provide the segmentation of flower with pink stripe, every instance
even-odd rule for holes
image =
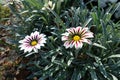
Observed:
[[[33,49],[34,52],[38,52],[38,49],[40,49],[42,45],[43,47],[45,42],[46,44],[46,39],[44,34],[40,34],[39,32],[35,31],[35,32],[30,34],[30,36],[27,35],[24,39],[19,41],[20,44],[22,44],[18,47],[20,47],[20,50],[24,50],[24,53],[29,52],[31,52]]]
[[[83,42],[90,44],[91,44],[91,41],[87,38],[93,38],[94,37],[92,32],[90,31],[89,30],[87,27],[83,28],[79,26],[75,28],[74,27],[72,28],[66,29],[66,32],[62,34],[62,41],[64,41],[64,44],[65,48],[70,48],[75,47],[77,49],[82,48],[83,44]]]

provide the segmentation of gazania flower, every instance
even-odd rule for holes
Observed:
[[[20,47],[19,45],[20,49],[20,50],[24,50],[24,53],[29,52],[31,52],[33,50],[35,52],[39,51],[37,50],[41,48],[42,45],[43,47],[45,42],[46,44],[46,39],[44,34],[39,34],[39,32],[35,31],[33,34],[32,32],[30,36],[27,35],[24,39],[19,41],[19,43],[21,43]]]
[[[70,28],[65,30],[67,31],[61,35],[64,35],[62,37],[62,41],[65,41],[64,45],[67,49],[68,48],[70,47],[71,49],[74,45],[76,49],[81,48],[82,48],[83,44],[83,42],[90,44],[91,44],[91,41],[87,38],[93,38],[93,33],[89,31],[89,29],[87,27],[83,28],[79,26],[75,28]]]

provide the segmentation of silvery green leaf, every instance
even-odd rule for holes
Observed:
[[[107,49],[107,48],[97,43],[93,43],[94,46],[99,47],[103,49]]]
[[[36,52],[31,52],[26,55],[24,56],[27,57],[35,53]]]
[[[120,58],[120,54],[114,54],[116,55],[112,55],[107,58],[113,58],[117,57]]]

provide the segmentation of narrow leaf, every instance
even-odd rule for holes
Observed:
[[[120,54],[114,54],[116,55],[112,55],[107,58],[113,58],[117,57],[120,58]]]
[[[109,74],[112,76],[112,80],[118,80],[118,78],[112,74]]]
[[[97,77],[96,72],[93,70],[91,70],[90,73],[92,80],[98,80]]]
[[[94,46],[99,47],[103,49],[107,49],[107,48],[97,43],[93,43]]]
[[[84,24],[83,26],[85,27],[89,24],[92,19],[93,18],[89,18]]]

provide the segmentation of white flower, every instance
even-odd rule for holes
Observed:
[[[40,49],[42,45],[43,47],[45,42],[46,44],[46,39],[44,34],[39,34],[39,32],[35,31],[33,34],[32,32],[30,36],[27,35],[24,39],[19,41],[19,43],[21,43],[20,47],[19,45],[20,49],[20,50],[24,50],[24,53],[29,52],[31,52],[33,49],[34,52],[38,52],[38,49]]]
[[[48,3],[45,3],[44,8],[43,6],[42,10],[50,9],[53,10],[55,7],[55,2],[53,5],[52,1],[48,1]]]
[[[81,48],[82,48],[83,44],[83,42],[90,44],[91,44],[91,41],[88,39],[86,38],[93,38],[93,33],[89,31],[89,29],[87,27],[83,28],[79,26],[75,28],[70,28],[65,30],[68,32],[63,33],[62,36],[62,41],[65,41],[64,45],[66,48],[70,48],[68,47],[72,48],[74,45],[76,49]]]

